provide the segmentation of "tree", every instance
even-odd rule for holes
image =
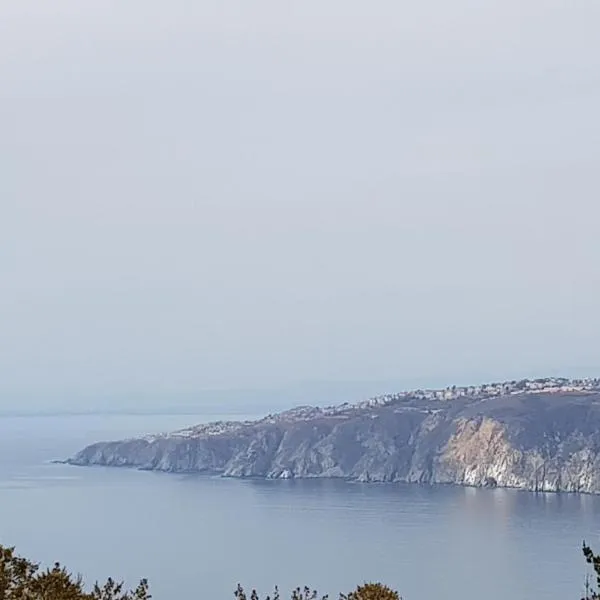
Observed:
[[[82,578],[74,576],[58,563],[51,568],[41,571],[39,565],[15,554],[14,548],[8,548],[0,545],[0,600],[150,600],[149,588],[147,580],[142,580],[135,590],[125,590],[123,583],[118,583],[109,578],[102,586],[96,582],[91,592],[86,592]]]
[[[340,600],[402,600],[397,592],[386,586],[379,583],[368,583],[357,587],[356,590],[346,595],[340,595]]]
[[[102,585],[96,583],[91,591],[86,591],[82,578],[74,576],[58,563],[46,570],[41,570],[39,565],[15,554],[14,548],[10,548],[0,545],[0,600],[150,600],[148,581],[143,579],[135,590],[125,590],[123,583],[118,583],[110,578]],[[402,600],[396,591],[379,583],[366,583],[348,594],[340,594],[339,600]],[[293,589],[290,600],[328,600],[327,596],[319,597],[317,591],[306,587]],[[244,590],[239,584],[234,595],[237,600],[248,600]],[[279,591],[276,587],[272,598],[267,596],[265,600],[280,600]],[[257,592],[252,590],[250,600],[259,600]]]
[[[596,591],[592,590],[590,585],[589,578],[586,578],[586,594],[583,600],[600,600],[600,594],[598,590],[600,590],[600,555],[594,554],[591,548],[583,541],[583,553],[588,564],[591,564],[595,574],[596,580]]]
[[[339,600],[402,600],[398,593],[385,585],[378,583],[365,583],[349,593],[339,595]],[[328,600],[328,596],[326,595],[320,597],[317,591],[308,587],[300,588],[299,587],[291,592],[291,600]],[[248,600],[247,594],[239,583],[234,595],[237,600]],[[264,600],[280,600],[280,593],[276,586],[273,596],[267,596]],[[253,589],[250,595],[250,600],[260,600],[257,591]]]

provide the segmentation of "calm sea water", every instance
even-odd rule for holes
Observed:
[[[276,583],[285,590],[305,583],[333,596],[366,580],[380,580],[400,590],[406,600],[440,598],[467,600],[578,599],[582,594],[586,569],[579,549],[584,538],[600,549],[600,498],[588,496],[537,494],[514,491],[392,485],[363,485],[331,481],[241,481],[199,476],[184,476],[99,468],[82,468],[48,464],[49,460],[68,456],[90,441],[177,428],[210,419],[202,416],[85,416],[0,418],[0,544],[15,545],[21,553],[47,563],[58,559],[90,581],[113,576],[133,583],[147,575],[156,600],[179,598],[230,598],[237,582],[268,593]]]

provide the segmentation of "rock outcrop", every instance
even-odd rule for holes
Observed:
[[[488,397],[458,397],[444,401],[407,394],[381,402],[370,402],[325,409],[303,407],[252,422],[219,422],[168,434],[121,441],[96,443],[84,449],[67,462],[74,465],[103,465],[182,473],[212,473],[230,477],[295,478],[329,477],[368,482],[412,482],[519,488],[528,490],[600,493],[600,392],[592,390],[524,393],[518,392]]]

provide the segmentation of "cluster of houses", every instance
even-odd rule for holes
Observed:
[[[505,395],[514,395],[526,393],[559,393],[600,391],[600,378],[589,378],[573,379],[554,377],[549,378],[516,380],[499,383],[495,383],[472,386],[453,386],[442,389],[432,390],[416,390],[383,395],[372,398],[361,403],[362,406],[384,406],[407,398],[416,399],[448,401],[466,397],[476,399],[480,399]]]
[[[475,400],[508,395],[543,393],[600,392],[600,378],[572,379],[552,377],[540,379],[526,379],[472,386],[453,386],[442,389],[428,390],[415,390],[377,396],[355,404],[348,403],[323,408],[312,406],[301,406],[276,414],[270,414],[258,421],[228,422],[223,421],[199,425],[171,434],[177,437],[194,437],[220,435],[237,431],[249,426],[287,422],[309,421],[316,418],[326,416],[351,416],[356,409],[385,406],[406,400],[426,400],[449,401],[464,398]],[[162,436],[148,436],[149,441]]]
[[[322,408],[311,406],[302,406],[274,415],[270,415],[262,421],[267,422],[308,420],[320,416],[332,416],[350,414],[356,410],[381,406],[385,406],[406,400],[423,400],[450,401],[462,398],[476,400],[494,397],[523,394],[544,393],[592,392],[600,391],[600,378],[574,379],[551,377],[540,379],[527,379],[471,386],[453,386],[442,389],[414,390],[376,396],[358,403],[346,403],[339,405]]]

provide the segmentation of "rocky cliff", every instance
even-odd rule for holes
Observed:
[[[485,397],[458,397],[443,402],[421,396],[404,395],[382,403],[375,402],[327,409],[304,407],[252,422],[220,422],[163,435],[120,441],[96,443],[84,449],[67,462],[76,465],[104,465],[183,473],[212,473],[232,477],[293,478],[333,477],[368,482],[411,482],[512,487],[538,491],[559,491],[600,493],[600,391],[585,391],[518,393]]]

